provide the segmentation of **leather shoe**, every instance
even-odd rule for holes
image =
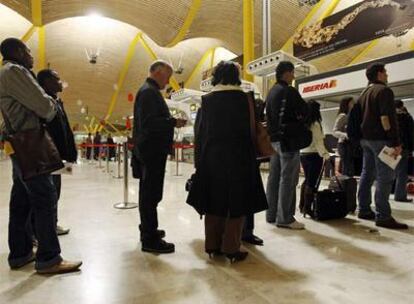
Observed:
[[[161,239],[165,238],[166,234],[167,233],[163,230],[157,230],[156,233],[158,238]],[[141,235],[140,239],[142,243],[143,240],[143,237]]]
[[[79,271],[79,269],[83,262],[79,261],[73,262],[62,260],[61,262],[55,265],[48,268],[42,269],[38,269],[37,272],[39,274],[61,274]]]
[[[376,226],[391,229],[408,229],[408,225],[398,222],[393,218],[391,217],[390,219],[384,220],[377,220],[376,222]]]
[[[363,214],[359,213],[358,216],[359,219],[370,220],[372,221],[375,220],[376,216],[374,212],[371,211],[371,212]]]
[[[173,243],[169,243],[161,239],[159,239],[159,240],[147,242],[143,242],[142,245],[142,251],[145,252],[164,254],[173,253],[175,250],[175,246]]]
[[[242,237],[242,241],[250,244],[259,246],[263,246],[264,242],[262,239],[254,235],[248,235],[250,236]]]

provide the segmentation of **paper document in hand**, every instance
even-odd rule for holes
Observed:
[[[395,170],[397,166],[401,159],[401,155],[400,155],[396,157],[392,155],[394,152],[394,148],[386,146],[381,150],[381,151],[379,155],[378,156],[380,160],[394,170]]]

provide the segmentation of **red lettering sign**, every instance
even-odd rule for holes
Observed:
[[[303,88],[302,93],[306,93],[323,90],[333,88],[337,86],[337,80],[334,79],[334,80],[329,81],[314,85],[307,86]]]

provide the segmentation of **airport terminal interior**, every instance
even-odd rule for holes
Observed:
[[[62,92],[58,94],[66,112],[77,153],[76,161],[66,162],[61,170],[52,172],[61,176],[61,193],[58,203],[58,222],[53,233],[60,243],[62,259],[84,263],[77,271],[57,275],[37,260],[12,266],[10,255],[12,210],[16,213],[12,196],[13,167],[23,168],[17,147],[7,131],[13,112],[7,106],[11,100],[25,109],[24,93],[7,96],[11,80],[5,76],[16,60],[0,56],[0,125],[0,304],[45,304],[226,303],[337,304],[345,303],[406,304],[414,302],[414,122],[411,131],[399,135],[399,142],[408,137],[412,147],[405,156],[404,198],[397,198],[398,181],[387,181],[392,191],[381,189],[383,166],[394,175],[402,165],[376,155],[376,169],[363,165],[368,149],[362,134],[361,147],[352,158],[352,175],[344,172],[345,162],[340,149],[342,142],[336,128],[344,100],[362,101],[368,85],[367,71],[380,61],[387,74],[386,88],[394,93],[393,113],[401,114],[394,104],[401,103],[406,117],[414,117],[414,0],[53,0],[0,0],[0,43],[8,38],[17,38],[29,48],[34,61],[31,71],[22,64],[26,77],[42,90],[39,70],[52,69],[61,80]],[[280,65],[287,61],[293,63],[295,79],[291,85],[308,104],[317,102],[320,106],[324,159],[320,174],[320,186],[313,191],[311,203],[316,206],[323,189],[341,199],[346,214],[324,219],[317,212],[304,216],[298,202],[306,199],[305,170],[303,159],[298,181],[293,187],[294,215],[301,229],[270,220],[265,209],[255,214],[253,234],[264,241],[256,245],[242,237],[240,251],[249,253],[245,260],[234,260],[229,253],[208,255],[205,250],[205,219],[189,203],[189,181],[195,184],[198,114],[203,113],[202,102],[220,91],[214,81],[223,62],[239,67],[242,90],[264,103],[262,127],[271,115],[267,113]],[[140,136],[136,108],[140,108],[138,91],[155,72],[149,69],[155,61],[172,74],[160,91],[169,111],[167,118],[178,122],[171,129],[170,149],[166,164],[162,200],[157,207],[159,228],[166,231],[165,241],[176,244],[173,254],[144,250],[146,242],[142,220],[143,173],[137,180],[133,164],[139,156],[136,138]],[[371,189],[373,218],[362,217],[358,198],[361,173],[373,169],[378,179]],[[273,160],[286,152],[277,150],[272,156],[258,158],[258,172],[268,199],[272,181]],[[381,208],[374,204],[387,192],[393,219],[408,225],[408,229],[389,229],[381,225]],[[24,226],[34,251],[43,248],[43,236]],[[49,170],[47,174],[22,178],[23,189],[32,189],[35,180],[45,176],[52,181]],[[33,207],[27,221],[28,226],[37,218],[35,196],[26,195],[28,204]],[[29,116],[43,118],[34,107],[27,107],[26,124]],[[16,86],[23,90],[23,81],[16,78]],[[355,182],[355,188],[344,188],[350,180]],[[378,124],[386,129],[382,113]],[[218,113],[220,117],[231,117],[232,113]],[[348,207],[353,198],[355,207]],[[45,225],[35,223],[36,229]]]

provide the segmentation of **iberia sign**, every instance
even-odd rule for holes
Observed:
[[[330,80],[332,81],[328,81],[317,84],[306,86],[303,88],[302,93],[306,93],[324,90],[334,88],[337,86],[337,80]]]

